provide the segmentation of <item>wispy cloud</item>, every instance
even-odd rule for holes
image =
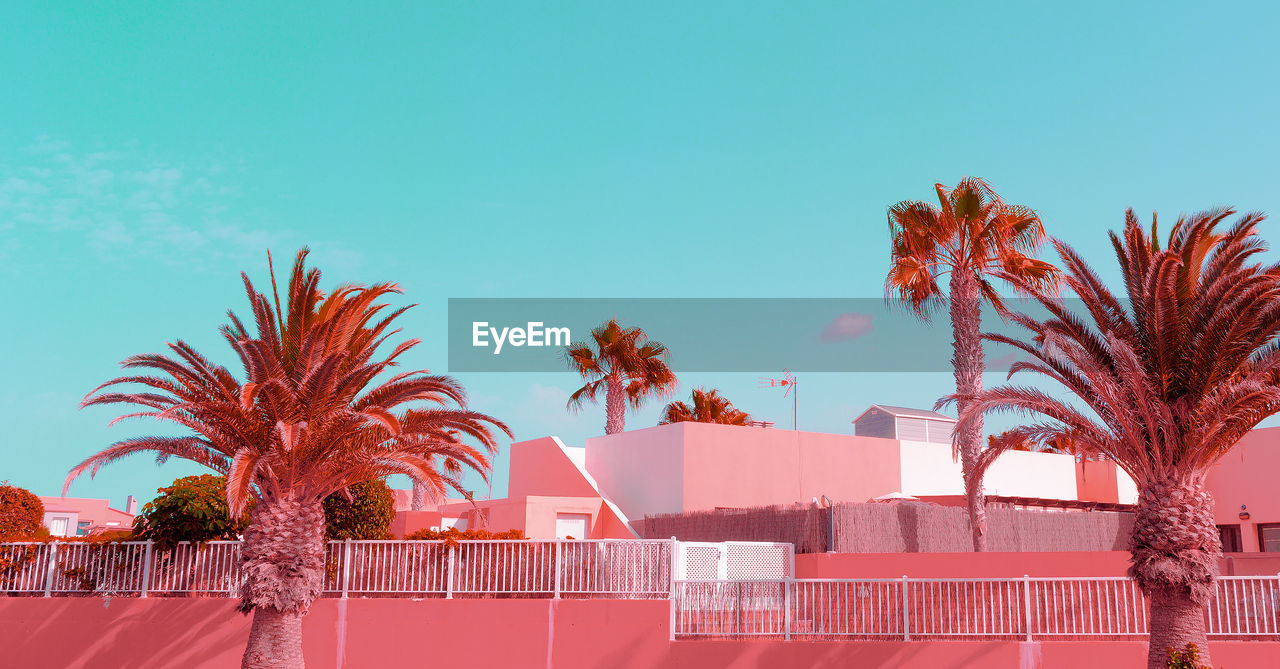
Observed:
[[[824,341],[846,341],[855,339],[873,330],[872,316],[868,314],[854,313],[845,313],[837,316],[825,325],[820,333],[820,338]]]
[[[290,234],[246,223],[241,193],[245,169],[223,164],[172,164],[135,149],[112,151],[79,151],[67,141],[42,136],[26,147],[7,154],[8,160],[0,159],[0,229],[6,241],[0,247],[0,258],[54,245],[61,250],[68,244],[83,244],[92,255],[101,259],[130,262],[142,259],[196,267],[284,243]]]

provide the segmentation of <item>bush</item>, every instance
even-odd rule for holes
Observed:
[[[225,477],[205,474],[178,478],[168,487],[158,489],[159,496],[144,506],[134,522],[135,537],[141,540],[152,540],[164,546],[170,546],[182,541],[199,542],[237,538],[247,525],[247,514],[234,522],[230,517],[225,490],[226,482]]]
[[[410,533],[403,538],[407,540],[443,540],[451,543],[464,540],[522,540],[526,538],[520,530],[515,529],[496,533],[485,530],[474,530],[470,529],[463,531],[452,528],[439,531],[427,529],[423,529]]]
[[[1179,650],[1171,647],[1166,649],[1168,657],[1166,665],[1169,669],[1210,669],[1207,665],[1200,664],[1200,652],[1198,648],[1194,643],[1189,643],[1184,650]]]
[[[225,491],[226,477],[207,474],[178,478],[171,486],[159,489],[160,496],[145,505],[135,520],[135,537],[140,540],[151,540],[168,547],[183,541],[198,542],[238,539],[248,525],[249,512],[234,522],[230,517]],[[340,492],[330,496],[323,502],[326,519],[326,539],[384,539],[394,514],[394,496],[383,480],[374,480],[350,486],[352,500],[348,502]]]
[[[22,488],[9,485],[7,481],[0,484],[0,539],[17,540],[37,538],[40,534],[46,534],[43,527],[44,506],[39,497]]]
[[[376,479],[351,485],[348,489],[352,497],[349,502],[341,492],[328,496],[324,501],[327,539],[379,540],[390,538],[388,528],[395,514],[393,494],[383,479]]]

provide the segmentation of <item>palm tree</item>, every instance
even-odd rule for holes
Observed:
[[[181,341],[169,346],[174,355],[150,354],[129,357],[122,366],[148,372],[113,379],[88,394],[81,406],[112,404],[138,405],[143,409],[124,417],[149,417],[182,425],[187,435],[139,437],[123,440],[86,459],[70,471],[64,489],[81,474],[138,452],[154,452],[160,462],[175,456],[203,465],[227,477],[226,494],[233,518],[252,506],[243,541],[240,610],[254,615],[243,667],[302,667],[301,616],[322,590],[324,575],[324,497],[357,483],[398,473],[423,483],[435,496],[460,487],[459,470],[437,466],[441,458],[486,475],[496,446],[494,428],[510,434],[503,422],[466,408],[465,390],[454,379],[412,370],[381,378],[418,340],[403,341],[383,357],[376,351],[399,331],[389,327],[408,307],[384,313],[378,298],[400,291],[394,284],[342,285],[326,295],[319,289],[320,271],[305,268],[306,248],[296,256],[285,305],[281,305],[272,267],[273,301],[255,290],[248,277],[242,274],[257,329],[251,333],[233,312],[221,333],[238,356],[246,377],[243,382]],[[476,443],[478,448],[447,435],[452,429]],[[107,390],[121,385],[142,386],[143,390]]]
[[[972,395],[960,414],[960,426],[971,428],[986,411],[1011,411],[1040,421],[1014,429],[992,443],[992,457],[1018,440],[1042,441],[1069,434],[1082,449],[1112,459],[1136,481],[1139,496],[1131,544],[1131,573],[1152,605],[1148,667],[1164,667],[1167,648],[1183,649],[1189,642],[1207,650],[1202,608],[1213,591],[1221,548],[1204,482],[1208,469],[1263,419],[1280,410],[1280,265],[1262,265],[1255,255],[1266,249],[1255,231],[1262,215],[1242,215],[1224,235],[1215,233],[1216,226],[1235,212],[1223,209],[1179,219],[1162,250],[1154,221],[1149,236],[1130,210],[1122,235],[1110,234],[1125,284],[1126,304],[1107,288],[1070,246],[1054,241],[1066,269],[1065,283],[1080,297],[1088,316],[1076,315],[1050,296],[1023,285],[1049,313],[1045,321],[1017,313],[1011,318],[1030,332],[1024,340],[995,334],[986,337],[1021,348],[1031,359],[1014,365],[1009,375],[1025,370],[1038,373],[1064,386],[1084,408],[1031,387],[1007,385]]]
[[[750,420],[749,414],[736,409],[729,400],[719,394],[718,389],[706,390],[701,388],[693,389],[691,396],[692,405],[679,401],[670,403],[664,408],[663,417],[660,421],[660,425],[681,422],[696,422],[746,426]]]
[[[574,342],[565,350],[570,367],[588,382],[572,394],[567,403],[569,410],[579,410],[585,402],[596,402],[601,392],[605,394],[606,412],[605,434],[613,434],[624,431],[626,404],[637,410],[649,397],[668,395],[675,387],[678,379],[669,367],[669,350],[660,342],[649,340],[645,332],[638,327],[628,328],[621,326],[614,318],[591,331],[592,342]]]
[[[1009,275],[1030,286],[1048,290],[1056,285],[1056,267],[1032,257],[1045,236],[1038,214],[1028,208],[1007,204],[982,179],[966,177],[952,190],[935,183],[939,207],[920,201],[901,201],[887,211],[892,243],[892,265],[886,281],[886,292],[903,300],[920,318],[928,318],[944,297],[938,280],[949,273],[949,303],[953,334],[953,365],[957,396],[970,397],[981,390],[984,361],[980,332],[980,306],[984,299],[1003,315],[1004,304],[988,277],[998,272]],[[985,550],[985,505],[978,462],[981,449],[982,425],[979,420],[954,433],[953,449],[960,458],[975,552]]]

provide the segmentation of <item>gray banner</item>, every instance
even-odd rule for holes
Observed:
[[[952,330],[945,304],[923,321],[898,301],[872,298],[740,298],[638,298],[634,299],[578,298],[555,299],[455,298],[448,301],[448,363],[450,372],[568,372],[564,351],[569,342],[591,341],[590,331],[613,317],[626,327],[642,327],[651,339],[663,342],[671,351],[671,367],[678,372],[772,372],[786,368],[796,372],[950,372]],[[988,371],[1006,371],[1018,356],[1015,348],[986,342]],[[1025,337],[1024,329],[1003,321],[990,308],[984,308],[983,330]],[[1044,309],[1029,299],[1010,300],[1011,308],[1042,318]]]

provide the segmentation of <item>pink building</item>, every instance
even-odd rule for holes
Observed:
[[[137,509],[137,501],[133,496],[129,496],[125,511],[110,508],[108,500],[100,499],[39,496],[45,508],[43,524],[52,536],[60,537],[69,536],[86,536],[106,531],[131,530]]]
[[[899,437],[845,435],[685,422],[590,438],[584,447],[568,447],[553,436],[512,444],[508,498],[490,500],[451,500],[430,511],[399,514],[392,532],[401,535],[422,527],[486,528],[495,531],[519,529],[532,538],[626,538],[635,536],[631,523],[649,515],[812,502],[824,498],[833,502],[861,502],[897,493],[944,503],[962,503],[961,466],[951,457],[949,418],[933,412],[878,406],[859,417],[858,431]],[[1280,499],[1265,479],[1280,468],[1280,427],[1255,430],[1209,474],[1208,488],[1217,501],[1217,518],[1226,552],[1280,552]],[[1026,507],[1070,508],[1134,504],[1137,496],[1133,481],[1112,462],[1077,462],[1071,455],[1010,451],[993,464],[985,479],[986,494]],[[401,503],[407,508],[407,490]]]
[[[588,439],[584,448],[567,447],[554,436],[512,444],[508,498],[493,500],[451,501],[430,512],[400,514],[392,531],[401,535],[420,527],[482,527],[496,531],[518,528],[531,538],[622,538],[635,536],[631,524],[647,515],[812,502],[824,498],[834,502],[865,502],[876,497],[896,493],[920,497],[945,497],[963,494],[960,464],[952,459],[950,442],[847,435],[683,422]],[[989,495],[1031,500],[1133,504],[1137,491],[1128,477],[1109,462],[1076,463],[1072,456],[1046,453],[1014,452],[1002,457],[985,478]],[[925,430],[924,434],[949,434],[948,418],[934,413],[943,429]]]
[[[585,449],[566,447],[556,436],[543,438],[512,444],[508,497],[490,500],[449,500],[431,510],[398,512],[391,528],[391,533],[401,536],[423,528],[487,529],[491,531],[520,530],[528,537],[542,539],[570,538],[583,539],[636,538],[628,520],[611,500],[604,494],[585,466]],[[406,494],[398,491],[398,499]]]
[[[1253,430],[1209,472],[1207,487],[1215,499],[1215,521],[1218,525],[1225,552],[1280,552],[1280,497],[1272,480],[1280,468],[1280,427]]]

